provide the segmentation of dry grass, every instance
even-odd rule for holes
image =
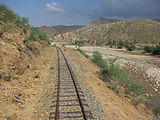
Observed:
[[[124,21],[110,24],[106,24],[89,26],[84,27],[76,31],[75,31],[68,33],[64,33],[62,38],[60,35],[59,35],[54,38],[57,40],[62,40],[74,42],[76,40],[85,40],[87,43],[97,45],[105,45],[109,42],[107,41],[128,41],[134,43],[139,43],[143,44],[156,43],[160,41],[160,23],[152,20],[133,20],[131,21]]]

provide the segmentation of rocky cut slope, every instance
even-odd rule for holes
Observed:
[[[134,43],[146,44],[157,43],[160,41],[160,23],[152,20],[132,20],[128,21],[123,21],[114,23],[106,24],[97,24],[89,25],[80,29],[70,32],[58,35],[54,37],[54,40],[57,41],[65,41],[70,43],[74,43],[77,40],[85,40],[87,44],[88,43],[94,45],[105,45],[110,41],[116,41],[114,42],[121,41],[128,41]]]

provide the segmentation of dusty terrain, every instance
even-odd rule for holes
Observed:
[[[40,56],[35,56],[38,57],[34,59],[33,63],[30,64],[30,68],[25,71],[22,76],[18,75],[14,76],[14,78],[10,81],[8,81],[0,80],[0,103],[1,107],[0,112],[0,119],[3,120],[28,120],[47,119],[48,117],[48,112],[50,105],[49,103],[52,97],[51,95],[54,88],[54,83],[53,81],[55,78],[54,70],[56,65],[55,65],[54,61],[56,53],[54,48],[50,47],[51,48],[47,47],[43,49],[43,53],[41,50]],[[38,74],[38,78],[34,77]]]
[[[136,107],[135,106],[131,104],[129,99],[125,97],[120,97],[106,86],[106,84],[101,80],[100,80],[98,76],[99,68],[88,59],[86,58],[81,54],[74,50],[68,49],[64,50],[73,66],[77,76],[84,82],[86,87],[91,91],[97,100],[100,104],[103,110],[106,115],[106,118],[104,118],[104,120],[108,120],[106,119],[112,120],[151,120],[152,116],[151,112],[142,104],[141,104]]]
[[[146,92],[159,96],[158,98],[160,99],[160,61],[159,57],[147,55],[148,54],[143,54],[139,51],[131,52],[129,52],[125,50],[114,49],[103,47],[81,47],[81,49],[85,51],[88,55],[92,56],[92,53],[95,51],[99,51],[103,56],[106,60],[118,57],[118,59],[116,62],[116,64],[118,64],[123,67],[136,79],[133,79],[140,83],[146,88]],[[67,47],[76,48],[73,46],[69,46]]]
[[[52,92],[54,88],[54,80],[56,76],[55,72],[56,68],[56,52],[54,48],[42,42],[38,42],[26,43],[23,42],[26,34],[23,30],[18,27],[13,23],[8,23],[11,27],[10,32],[5,32],[0,38],[0,120],[31,120],[44,119],[44,120],[48,118],[48,113],[52,96]],[[4,27],[1,24],[0,27]]]
[[[89,54],[94,51],[96,50],[100,52],[101,52],[105,59],[108,59],[118,57],[117,64],[121,65],[121,66],[126,68],[129,72],[135,76],[135,80],[145,85],[148,90],[147,91],[151,93],[159,94],[160,96],[160,61],[159,57],[157,57],[141,54],[138,52],[127,52],[124,50],[111,49],[103,48],[89,48],[85,47],[81,49],[85,50],[87,52],[88,50]]]
[[[1,64],[1,68],[6,68],[1,70],[1,73],[9,73],[6,71],[10,70],[9,74],[1,74],[0,85],[0,89],[1,89],[0,93],[1,97],[0,98],[0,102],[2,109],[0,109],[0,119],[5,120],[36,120],[40,119],[44,120],[48,119],[51,103],[54,86],[54,81],[57,77],[57,68],[56,63],[57,65],[57,60],[56,49],[45,44],[41,43],[32,43],[26,47],[30,49],[25,48],[26,46],[21,46],[25,49],[22,53],[21,49],[19,52],[6,52],[8,53],[1,52],[2,59],[5,64]],[[88,59],[78,52],[73,50],[67,49],[65,52],[73,66],[77,76],[85,83],[84,87],[88,89],[93,94],[89,95],[95,98],[98,103],[94,103],[94,111],[98,110],[97,112],[99,117],[104,115],[104,120],[108,119],[111,120],[117,120],[117,118],[120,120],[151,120],[152,116],[152,112],[147,109],[142,103],[136,107],[130,103],[129,99],[125,97],[120,97],[110,89],[106,87],[106,84],[101,80],[100,80],[98,76],[99,68],[95,65]],[[5,43],[5,45],[1,46],[2,50],[6,49],[8,44],[14,47],[13,43],[8,43],[2,40],[1,43]],[[15,55],[20,59],[10,59],[10,57]],[[4,61],[4,57],[6,61],[8,60],[8,62]],[[17,53],[20,53],[19,57]],[[18,46],[14,48],[19,48]],[[27,68],[24,66],[28,66]]]
[[[53,93],[55,85],[55,80],[57,77],[57,58],[56,49],[42,42],[34,42],[24,43],[23,39],[24,40],[26,33],[15,25],[11,28],[15,28],[17,29],[12,29],[12,33],[7,32],[3,34],[0,38],[0,108],[0,120],[44,120],[48,119],[49,115],[52,98]],[[117,118],[120,120],[151,120],[152,114],[143,104],[139,105],[136,107],[131,104],[129,99],[125,97],[121,97],[108,88],[104,82],[98,77],[99,68],[95,65],[88,59],[87,59],[82,55],[78,52],[73,50],[66,50],[65,52],[69,59],[72,64],[78,78],[82,81],[83,85],[82,89],[86,89],[85,92],[86,96],[88,96],[92,110],[99,115],[94,115],[95,119],[100,120],[106,119],[113,120],[117,120]],[[104,57],[110,57],[110,53],[112,57],[117,55],[121,53],[121,58],[126,55],[128,61],[128,54],[119,52],[111,51],[108,52],[108,56],[106,55],[107,51],[100,48],[101,52],[103,52]],[[97,49],[90,49],[90,47],[82,48],[89,54]],[[123,65],[127,62],[119,62]],[[119,60],[125,61],[125,58]],[[131,61],[135,61],[131,59]]]

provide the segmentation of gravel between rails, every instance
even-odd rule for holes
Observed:
[[[79,63],[78,62],[73,60],[74,57],[78,57],[66,51],[64,51],[70,65],[71,65],[74,72],[76,76],[76,78],[78,81],[80,86],[83,90],[85,96],[88,104],[89,106],[89,112],[90,110],[93,114],[94,120],[105,120],[104,117],[105,119],[105,114],[103,112],[103,110],[102,110],[100,105],[96,99],[93,93],[92,89],[86,87],[86,84],[84,80],[84,76],[79,76],[79,73],[83,71],[79,68],[78,68],[77,64],[81,64]]]
[[[78,120],[82,119],[82,120],[87,118],[87,120],[93,120],[91,112],[89,110],[88,105],[85,99],[83,93],[83,89],[81,92],[81,88],[79,86],[78,82],[75,80],[73,81],[72,73],[68,71],[70,70],[67,63],[66,63],[65,59],[59,49],[58,48],[59,58],[59,65],[61,66],[58,66],[60,71],[60,73],[57,73],[59,78],[56,80],[55,89],[53,93],[53,101],[51,106],[51,110],[49,119],[55,119],[55,117],[58,117],[58,119],[68,120],[74,119],[72,120],[78,119]],[[82,102],[83,106],[83,113],[82,110],[81,102]],[[58,115],[57,112],[57,108],[58,110]],[[83,116],[85,113],[85,117]],[[75,87],[75,83],[76,85],[76,87]],[[77,87],[79,88],[76,89],[76,88]],[[80,93],[80,96],[78,96],[79,95]],[[78,90],[78,94],[77,92]],[[80,99],[78,98],[80,97]],[[58,108],[57,106],[58,104]],[[57,115],[59,116],[56,116]]]

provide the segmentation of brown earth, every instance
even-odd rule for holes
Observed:
[[[51,67],[55,68],[55,64],[53,64],[53,60],[55,57],[55,49],[46,47],[48,48],[47,49],[45,48],[43,52],[42,51],[41,56],[38,56],[35,60],[30,66],[30,68],[26,70],[24,74],[20,76],[18,76],[10,81],[5,81],[1,80],[1,84],[0,89],[1,89],[0,94],[0,103],[1,107],[0,112],[0,118],[1,120],[5,119],[10,120],[35,120],[39,119],[37,117],[41,118],[42,119],[44,117],[48,117],[48,113],[47,110],[49,107],[49,103],[47,106],[47,96],[45,95],[51,94],[53,87],[54,89],[54,84],[53,80],[55,76],[52,69],[50,69]],[[37,74],[41,77],[35,79],[35,74],[36,76]]]
[[[56,65],[55,61],[56,53],[55,48],[51,47],[45,43],[40,42],[24,43],[23,42],[25,34],[22,30],[15,26],[12,33],[7,32],[3,34],[0,38],[0,120],[31,120],[44,119],[44,120],[48,118],[52,92],[54,88],[54,84],[53,80],[56,78],[55,69]]]
[[[108,88],[107,87],[106,83],[104,83],[99,77],[98,78],[100,69],[88,59],[83,56],[83,55],[76,51],[75,50],[67,49],[66,52],[70,58],[71,62],[73,62],[75,66],[74,67],[79,71],[78,75],[81,76],[86,84],[86,87],[89,87],[93,92],[96,98],[99,102],[101,105],[103,110],[106,115],[106,119],[113,120],[151,120],[152,118],[152,112],[145,107],[145,105],[141,104],[135,107],[136,106],[132,105],[130,100],[124,95],[118,95],[110,89]]]

